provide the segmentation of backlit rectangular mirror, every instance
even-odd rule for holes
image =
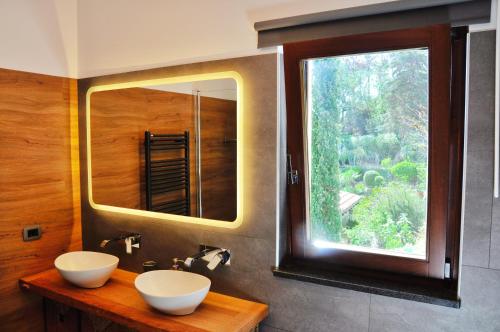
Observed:
[[[87,101],[89,106],[87,111],[89,170],[89,197],[93,205],[132,210],[146,211],[174,216],[183,216],[231,222],[238,218],[238,150],[240,145],[238,141],[238,82],[230,76],[216,79],[151,81],[134,84],[99,87],[88,92]]]

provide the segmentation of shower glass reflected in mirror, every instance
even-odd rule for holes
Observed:
[[[93,201],[97,204],[133,209],[227,221],[235,221],[237,214],[237,84],[233,78],[145,86],[93,92],[90,96],[90,125],[92,192]]]

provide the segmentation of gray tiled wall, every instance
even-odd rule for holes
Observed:
[[[271,269],[275,256],[275,235],[276,208],[284,205],[276,199],[276,171],[277,132],[276,93],[276,56],[262,56],[236,60],[227,66],[224,61],[192,68],[184,72],[204,70],[214,71],[234,66],[248,79],[245,94],[247,101],[246,109],[252,116],[245,119],[245,134],[249,139],[250,148],[245,153],[251,167],[245,175],[245,181],[252,181],[244,199],[250,202],[244,222],[251,226],[237,232],[182,226],[164,222],[97,212],[83,206],[84,245],[86,249],[98,250],[98,241],[120,230],[141,231],[146,241],[142,249],[133,256],[124,255],[121,249],[111,249],[113,253],[120,255],[122,267],[139,272],[141,261],[154,258],[167,267],[172,257],[191,254],[200,242],[232,248],[234,257],[231,267],[210,272],[214,290],[270,304],[270,315],[264,322],[261,331],[269,332],[292,331],[342,331],[500,331],[500,270],[500,247],[500,202],[492,200],[493,135],[494,31],[471,34],[470,98],[464,240],[462,280],[462,309],[454,309],[272,277]],[[201,269],[197,272],[208,274]]]
[[[494,126],[494,86],[495,32],[481,32],[471,34],[470,45],[469,113],[468,118],[466,191],[465,198],[461,288],[462,308],[458,310],[374,295],[371,295],[369,331],[500,331],[500,271],[494,269],[500,267],[500,201],[493,199],[493,148]]]
[[[490,243],[493,195],[493,179],[494,95],[495,32],[483,32],[471,34],[470,47],[469,111],[468,127],[466,189],[464,236],[462,263],[469,266],[490,267]],[[500,255],[500,246],[497,251]]]

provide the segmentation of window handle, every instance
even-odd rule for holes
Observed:
[[[288,154],[287,157],[287,172],[288,184],[292,185],[297,184],[298,184],[299,180],[298,170],[294,169],[293,170],[292,163],[291,154]]]

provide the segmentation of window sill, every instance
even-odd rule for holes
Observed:
[[[350,271],[326,270],[294,259],[286,258],[280,266],[273,268],[273,275],[279,277],[346,289],[397,298],[420,302],[454,308],[460,308],[460,300],[457,296],[456,291],[449,289],[443,289],[441,280],[435,283],[441,286],[425,285],[418,285],[412,281],[416,279],[410,276],[411,282],[404,281],[405,277],[398,280],[384,281],[379,278],[353,273],[351,269]]]

